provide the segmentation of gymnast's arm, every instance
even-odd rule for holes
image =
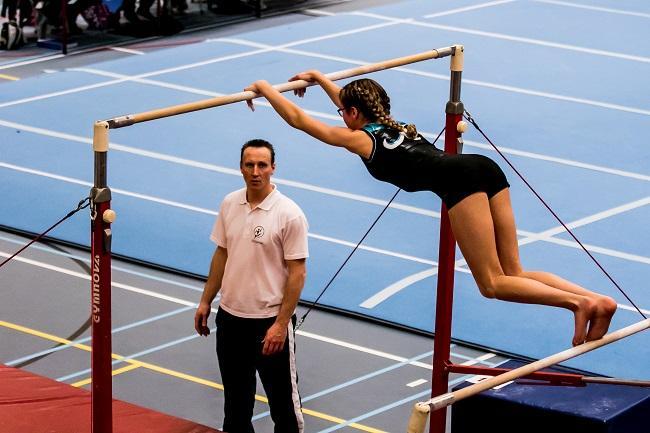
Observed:
[[[199,335],[206,336],[210,334],[210,330],[207,322],[211,309],[211,304],[221,287],[223,277],[228,254],[227,249],[222,247],[217,247],[212,258],[208,276],[201,299],[195,314],[195,329]]]
[[[300,73],[289,79],[289,81],[304,80],[310,82],[315,82],[319,84],[338,108],[344,108],[339,97],[341,88],[321,72],[317,70],[311,70]],[[306,91],[306,88],[302,88],[294,91],[297,96],[303,97]]]
[[[315,138],[327,144],[338,147],[343,147],[351,152],[367,158],[369,157],[372,151],[372,140],[364,131],[352,130],[346,127],[338,127],[329,125],[313,118],[306,113],[299,107],[284,96],[265,80],[259,80],[244,90],[255,92],[265,97],[275,110],[290,126],[303,131]],[[246,101],[253,110],[252,100]]]

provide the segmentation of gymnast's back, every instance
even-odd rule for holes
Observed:
[[[446,154],[419,134],[414,138],[409,138],[402,132],[379,123],[368,123],[361,129],[372,138],[373,149],[369,159],[361,158],[370,174],[377,179],[391,183],[409,192],[427,190],[431,190],[431,178],[423,175],[422,171],[425,170],[431,174],[430,170],[434,168],[437,159]]]

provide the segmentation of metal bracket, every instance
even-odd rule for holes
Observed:
[[[103,231],[104,240],[103,244],[105,253],[110,253],[111,251],[112,232],[110,228],[108,228]]]
[[[111,200],[111,192],[109,188],[100,188],[92,187],[90,193],[91,201],[94,203],[98,203],[107,202]]]
[[[448,114],[454,114],[456,115],[461,114],[461,116],[464,112],[464,107],[463,103],[459,101],[457,102],[448,101],[446,105],[445,112]]]

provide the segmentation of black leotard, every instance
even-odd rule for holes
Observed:
[[[372,138],[373,148],[370,158],[362,160],[371,175],[377,179],[391,183],[407,191],[431,191],[437,194],[449,209],[468,196],[477,192],[485,192],[489,198],[505,188],[509,187],[506,177],[498,165],[487,156],[472,154],[448,154],[433,145],[419,135],[414,139],[407,138],[403,133],[380,124],[372,123],[361,128]]]

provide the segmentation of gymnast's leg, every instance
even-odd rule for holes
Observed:
[[[602,337],[607,331],[611,318],[616,310],[617,304],[612,298],[595,293],[551,273],[539,271],[526,271],[522,269],[519,258],[516,230],[509,192],[506,188],[489,199],[490,209],[494,225],[498,256],[502,267],[506,275],[517,276],[532,279],[564,291],[584,296],[591,299],[596,306],[593,314],[589,319],[589,329],[585,340],[590,341]]]
[[[481,292],[486,297],[515,302],[541,304],[565,308],[573,312],[575,317],[575,330],[573,344],[580,344],[587,339],[587,327],[589,320],[595,313],[595,305],[589,297],[556,288],[534,279],[517,276],[506,275],[501,264],[497,248],[497,237],[490,207],[490,203],[485,193],[474,193],[452,207],[449,211],[450,222],[457,242]],[[518,264],[518,252],[509,250],[505,254],[515,255]],[[498,236],[508,236],[501,229]],[[499,219],[499,224],[504,223]]]

